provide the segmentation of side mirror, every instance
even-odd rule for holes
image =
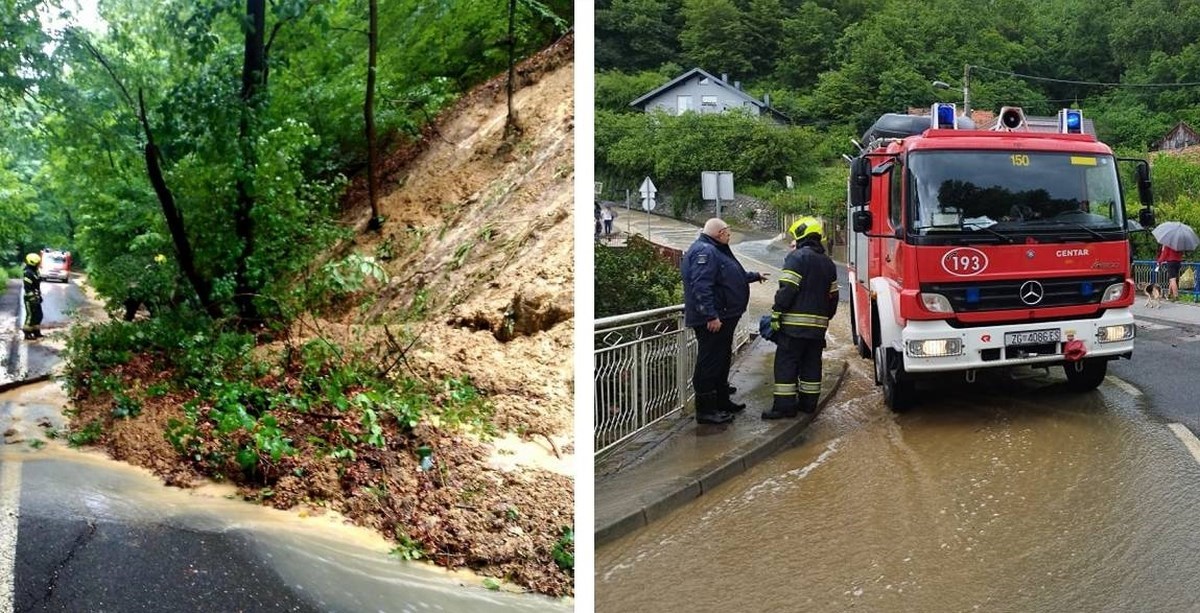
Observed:
[[[849,183],[849,195],[850,205],[855,208],[865,206],[870,198],[870,185],[871,173],[870,162],[868,158],[861,156],[853,159],[851,163]]]
[[[852,216],[852,227],[854,232],[859,233],[864,233],[869,232],[872,224],[872,216],[871,211],[861,210],[859,211],[855,211]]]
[[[1153,210],[1148,207],[1140,209],[1138,223],[1144,228],[1149,228],[1155,226],[1155,216]]]
[[[1145,207],[1149,207],[1153,206],[1153,196],[1151,187],[1150,170],[1148,164],[1142,160],[1135,168],[1138,193],[1141,204]],[[1147,209],[1143,209],[1143,215]]]

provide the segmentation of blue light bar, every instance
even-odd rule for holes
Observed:
[[[930,127],[934,129],[957,129],[957,115],[956,106],[952,103],[934,103],[931,109],[931,123]]]
[[[1078,134],[1082,133],[1082,111],[1077,109],[1062,109],[1059,113],[1059,129],[1060,133],[1073,134]]]

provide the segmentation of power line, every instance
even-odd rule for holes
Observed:
[[[1000,70],[969,64],[968,68],[972,70],[979,70],[1028,79],[1049,82],[1080,85],[1131,87],[1175,87],[1200,86],[1200,82],[1166,83],[1129,83],[1088,81],[1070,80],[1036,76]]]

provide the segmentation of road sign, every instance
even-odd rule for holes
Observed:
[[[648,212],[653,210],[656,205],[656,201],[655,197],[657,189],[648,175],[639,188],[639,192],[642,196],[642,208]]]
[[[734,197],[734,185],[732,172],[724,171],[702,171],[702,198],[705,200],[732,200]]]

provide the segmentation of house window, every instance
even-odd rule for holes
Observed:
[[[711,81],[710,80],[710,79],[706,77],[702,77],[699,81],[700,86],[701,85],[709,85]]]
[[[692,95],[677,95],[677,114],[681,114],[693,110],[692,101]]]
[[[718,97],[714,95],[703,95],[701,102],[701,112],[704,113],[719,112],[718,103]]]

